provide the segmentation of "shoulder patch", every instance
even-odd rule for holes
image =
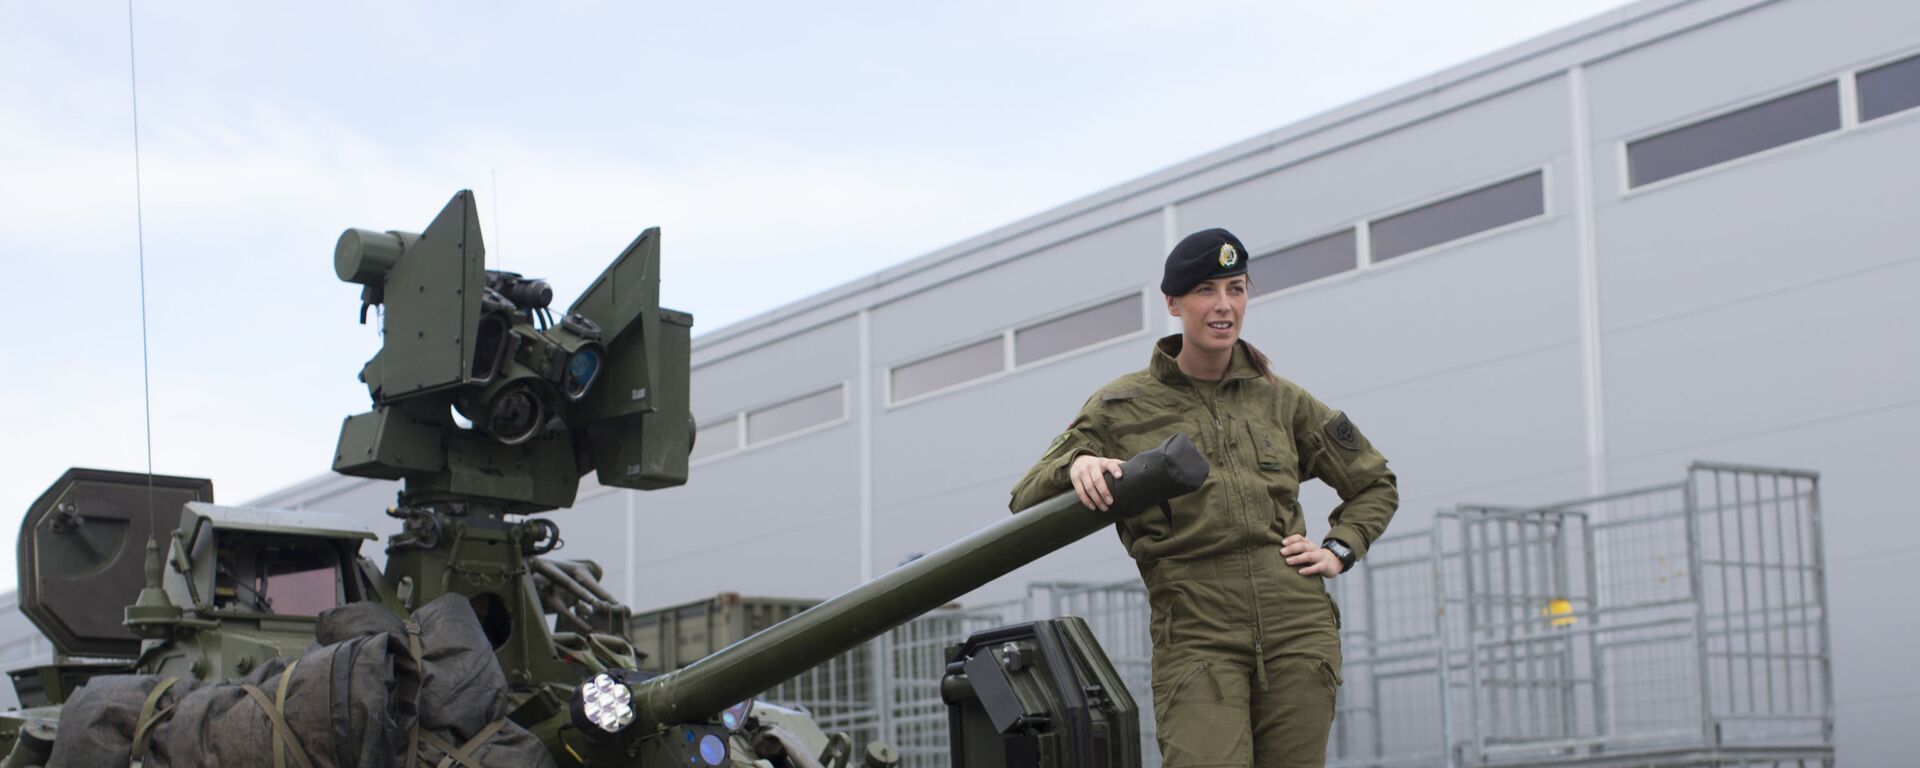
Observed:
[[[1111,390],[1103,391],[1100,396],[1102,402],[1107,403],[1132,400],[1140,394],[1136,388],[1117,388]]]
[[[1349,451],[1357,452],[1360,450],[1359,433],[1345,413],[1341,413],[1337,418],[1329,422],[1324,429],[1327,435],[1337,444]]]

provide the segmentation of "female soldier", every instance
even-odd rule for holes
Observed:
[[[1044,456],[1014,488],[1011,506],[1017,512],[1071,487],[1087,507],[1104,510],[1112,501],[1106,475],[1120,476],[1120,459],[1154,446],[1174,432],[1186,432],[1212,464],[1201,490],[1118,523],[1119,536],[1143,575],[1151,607],[1152,687],[1158,738],[1166,766],[1322,766],[1340,678],[1339,615],[1322,582],[1352,567],[1382,533],[1399,502],[1394,478],[1384,459],[1345,417],[1270,371],[1267,358],[1239,338],[1248,296],[1245,249],[1238,239],[1222,228],[1188,235],[1169,253],[1161,286],[1170,314],[1181,319],[1183,333],[1158,340],[1147,368],[1121,377],[1098,390]],[[1329,514],[1331,528],[1320,545],[1309,540],[1298,494],[1300,482],[1316,477],[1334,488],[1344,501]]]

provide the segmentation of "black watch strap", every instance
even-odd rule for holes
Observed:
[[[1343,571],[1351,570],[1357,560],[1354,553],[1350,547],[1337,539],[1328,538],[1323,543],[1323,548],[1332,551],[1341,562],[1343,567]]]

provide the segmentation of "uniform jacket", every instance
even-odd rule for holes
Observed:
[[[1330,485],[1344,501],[1331,511],[1328,537],[1342,541],[1360,558],[1385,529],[1398,503],[1396,481],[1384,458],[1341,412],[1331,409],[1288,380],[1261,376],[1249,361],[1244,342],[1237,344],[1226,377],[1218,383],[1192,380],[1175,363],[1183,338],[1177,334],[1157,341],[1148,368],[1122,376],[1097,391],[1012,492],[1011,508],[1017,512],[1072,487],[1067,473],[1072,460],[1084,454],[1123,459],[1153,447],[1174,432],[1186,432],[1213,466],[1200,490],[1118,523],[1123,544],[1145,573],[1156,561],[1202,559],[1280,542],[1289,535],[1307,533],[1297,493],[1302,482],[1315,477]]]

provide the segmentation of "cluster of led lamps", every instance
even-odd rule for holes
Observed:
[[[580,687],[584,713],[588,720],[608,733],[616,733],[634,722],[635,714],[631,704],[631,694],[627,687],[602,672]]]

